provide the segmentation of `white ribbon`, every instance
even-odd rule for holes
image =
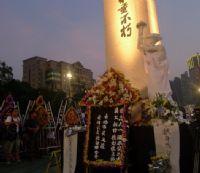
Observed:
[[[64,132],[63,150],[63,173],[74,173],[75,171],[77,160],[77,146],[78,136],[77,134],[67,137],[66,134],[66,129]]]

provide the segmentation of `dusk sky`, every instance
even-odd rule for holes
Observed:
[[[102,74],[105,70],[104,32],[103,11],[103,0],[0,0],[0,60],[6,61],[7,64],[13,67],[14,71],[14,77],[21,80],[22,74],[22,60],[34,56],[42,56],[50,59],[61,60],[69,62],[81,61],[84,66],[93,70],[95,77]],[[200,50],[200,13],[199,9],[200,5],[200,0],[157,0],[158,4],[158,11],[161,33],[167,50],[167,54],[170,62],[171,74],[171,78],[178,75],[186,70],[186,59]]]

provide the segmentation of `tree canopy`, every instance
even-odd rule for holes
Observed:
[[[5,83],[11,81],[13,78],[13,71],[12,67],[8,66],[5,62],[1,62],[0,60],[0,83]]]

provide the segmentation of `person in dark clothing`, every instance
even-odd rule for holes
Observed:
[[[37,115],[35,111],[31,111],[29,114],[29,118],[25,123],[25,133],[26,139],[27,151],[30,155],[31,158],[34,158],[38,152],[39,148],[38,150],[38,133],[40,128],[38,123],[36,119]]]
[[[7,130],[6,131],[5,147],[6,155],[7,155],[6,159],[8,164],[10,164],[11,158],[13,162],[14,161],[20,162],[20,146],[21,142],[20,135],[21,123],[21,119],[20,119],[18,111],[16,109],[14,110],[8,114],[4,122],[4,124]]]
[[[199,160],[200,156],[200,107],[196,107],[194,110],[195,121],[191,123],[191,128],[194,144],[194,164],[193,173],[200,173],[200,158]]]

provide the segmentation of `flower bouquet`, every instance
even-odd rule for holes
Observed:
[[[156,156],[151,158],[152,163],[148,165],[149,171],[149,173],[169,173],[170,171],[170,162],[169,158],[161,156]]]
[[[48,125],[49,121],[49,117],[47,112],[43,106],[38,106],[35,111],[37,115],[36,120],[37,118],[37,121],[41,127],[44,127]]]
[[[151,106],[151,111],[150,109],[153,118],[163,119],[161,120],[165,121],[169,121],[167,120],[174,121],[182,122],[183,120],[182,116],[183,116],[182,112],[179,109],[177,104],[172,100],[170,100],[162,95],[163,94],[157,94],[154,100],[152,101]]]

